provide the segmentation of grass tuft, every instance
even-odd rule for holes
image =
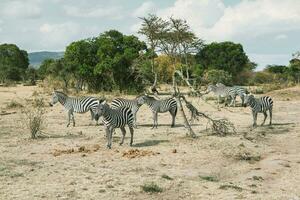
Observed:
[[[164,173],[161,177],[168,180],[172,180],[174,179],[169,176],[165,174]]]
[[[23,108],[24,106],[20,103],[14,100],[13,100],[7,104],[6,108],[10,109],[19,108]]]
[[[203,180],[209,181],[212,182],[218,182],[219,180],[217,177],[213,176],[200,176],[202,175],[198,176]]]
[[[229,189],[233,189],[241,192],[241,191],[244,189],[236,185],[229,184],[225,184],[223,185],[222,185],[218,188],[221,189],[225,190]]]
[[[155,183],[153,182],[149,183],[147,183],[141,186],[142,190],[147,193],[160,193],[164,190],[162,188]]]

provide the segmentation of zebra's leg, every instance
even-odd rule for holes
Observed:
[[[234,96],[233,99],[233,103],[234,105],[232,106],[236,107],[236,96]]]
[[[240,96],[242,103],[242,108],[244,105],[244,95],[242,95]]]
[[[137,121],[136,123],[137,119],[137,112],[135,112],[134,115],[134,128],[137,128]]]
[[[120,143],[118,144],[122,145],[124,142],[125,137],[126,133],[125,127],[120,127],[122,134],[122,138]]]
[[[67,127],[69,127],[70,123],[71,114],[71,110],[69,110],[68,113],[68,122]]]
[[[91,119],[93,121],[95,119],[93,111],[90,109]]]
[[[269,125],[272,125],[272,108],[270,108],[269,111],[270,116],[270,120]]]
[[[266,120],[267,116],[267,112],[265,112],[267,111],[263,112],[264,116],[264,119],[261,125],[262,126],[263,126]]]
[[[72,115],[73,127],[75,127],[75,123],[74,114],[72,111],[72,114],[71,117]]]
[[[257,112],[252,111],[254,112],[252,112],[253,116],[253,127],[256,127],[257,126],[256,122],[257,118]]]
[[[112,134],[114,129],[111,127],[110,126],[107,130],[107,134],[108,138],[106,139],[108,139],[107,148],[111,149],[112,143]]]
[[[170,113],[172,116],[172,122],[171,127],[174,127],[175,125],[175,116],[176,118],[175,110],[171,110]]]
[[[131,136],[130,141],[130,146],[132,146],[133,142],[133,137],[134,131],[133,127],[129,127],[130,132]]]
[[[158,113],[156,111],[155,120],[155,128],[158,128]]]
[[[157,116],[157,112],[153,112],[153,124],[152,129],[155,128],[156,124]]]

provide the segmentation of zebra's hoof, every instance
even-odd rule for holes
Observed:
[[[119,143],[120,146],[124,145],[122,144],[124,143]]]
[[[109,145],[107,145],[107,149],[111,149],[111,146]]]
[[[131,142],[130,144],[129,144],[131,148],[133,145]]]

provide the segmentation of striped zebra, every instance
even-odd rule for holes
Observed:
[[[231,101],[230,105],[232,105],[233,101],[234,98],[235,100],[235,92],[233,88],[221,86],[218,86],[210,84],[207,89],[206,94],[210,92],[213,92],[218,98],[218,107],[219,105],[221,96],[223,98],[225,98],[225,105],[227,105],[227,102],[230,97]]]
[[[262,124],[260,125],[264,125],[265,122],[267,117],[267,112],[269,109],[270,119],[269,125],[273,124],[272,123],[272,116],[273,102],[272,98],[268,96],[264,96],[259,98],[254,98],[254,96],[252,95],[245,95],[245,104],[250,106],[252,110],[253,120],[253,127],[256,127],[257,125],[256,120],[257,122],[257,114],[259,113],[263,113],[264,115],[264,119]]]
[[[248,94],[249,93],[246,88],[239,86],[228,87],[221,83],[217,83],[216,85],[217,87],[226,88],[228,89],[228,91],[233,93],[234,94],[229,96],[234,99],[232,99],[234,106],[235,107],[236,105],[236,96],[239,96],[242,101],[242,106],[244,106],[244,98],[245,94]]]
[[[114,109],[122,107],[127,107],[131,109],[134,116],[134,127],[137,128],[137,122],[136,124],[137,118],[137,116],[136,116],[139,109],[145,102],[144,101],[143,96],[139,96],[134,99],[129,100],[129,99],[118,98],[113,100],[111,104],[111,108]]]
[[[48,103],[50,104],[48,105],[52,106],[58,102],[62,104],[68,112],[68,121],[67,128],[70,124],[70,120],[72,117],[73,125],[74,127],[75,125],[74,112],[77,113],[85,113],[89,111],[90,111],[92,120],[96,119],[97,123],[98,123],[98,118],[96,115],[96,110],[99,103],[103,101],[93,97],[79,97],[81,98],[70,97],[64,93],[59,91],[54,91],[52,97],[52,101]]]
[[[171,127],[174,127],[175,125],[175,119],[177,112],[177,103],[175,99],[171,98],[164,99],[160,100],[158,100],[153,97],[146,95],[143,96],[145,102],[150,108],[152,110],[153,116],[153,124],[152,129],[155,128],[157,128],[158,124],[157,120],[158,116],[158,113],[164,113],[168,111],[169,111],[172,116],[172,122]]]
[[[103,116],[103,122],[105,126],[106,135],[108,140],[107,145],[108,148],[111,149],[112,143],[112,133],[114,132],[115,128],[120,128],[122,133],[122,139],[120,143],[121,146],[124,142],[124,139],[126,134],[125,125],[128,125],[130,131],[131,137],[130,142],[130,146],[132,146],[133,141],[133,137],[134,129],[133,131],[134,125],[134,117],[132,112],[130,108],[126,107],[122,107],[114,109],[110,108],[108,104],[105,103],[107,102],[102,102],[104,103],[99,104],[96,111],[99,116]]]

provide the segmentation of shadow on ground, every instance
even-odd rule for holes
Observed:
[[[142,147],[153,146],[157,145],[161,143],[165,143],[170,141],[168,140],[147,140],[141,143],[139,143],[133,144],[133,147]]]

